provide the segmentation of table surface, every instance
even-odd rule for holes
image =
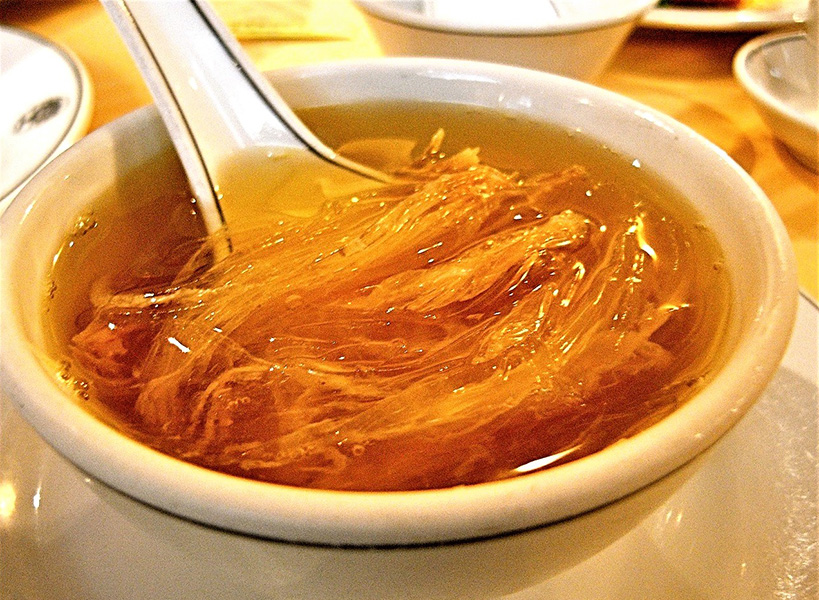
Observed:
[[[596,83],[657,109],[686,124],[723,149],[756,180],[769,197],[787,227],[797,255],[800,285],[815,299],[819,297],[819,277],[816,264],[819,257],[819,176],[798,163],[772,135],[741,86],[732,78],[732,55],[756,33],[698,33],[637,29]],[[379,56],[381,51],[357,10],[346,0],[213,0],[214,5],[240,38],[248,54],[258,67],[265,70],[335,59]],[[94,106],[90,129],[94,129],[152,101],[140,75],[103,9],[96,0],[1,0],[0,23],[39,33],[73,52],[86,67],[94,87]]]

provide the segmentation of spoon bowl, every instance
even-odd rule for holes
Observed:
[[[266,198],[277,197],[277,210],[297,214],[309,214],[318,204],[302,201],[313,195],[303,193],[317,172],[347,188],[358,185],[368,189],[387,179],[386,175],[344,158],[322,143],[298,118],[246,56],[236,40],[205,0],[168,0],[162,3],[133,0],[103,0],[103,4],[134,58],[150,90],[187,175],[208,233],[222,233],[226,223],[234,227],[247,220]]]

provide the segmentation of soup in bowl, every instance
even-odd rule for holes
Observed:
[[[321,180],[309,194],[321,200],[293,206],[265,200],[228,225],[234,251],[215,261],[168,139],[152,107],[132,114],[90,135],[37,176],[2,217],[3,391],[43,438],[84,472],[132,498],[190,521],[257,538],[342,547],[391,547],[463,542],[540,528],[608,505],[668,476],[716,442],[751,406],[775,371],[791,334],[797,295],[794,262],[785,229],[762,191],[724,153],[673,119],[610,92],[558,76],[498,65],[433,59],[387,59],[322,65],[275,73],[275,87],[321,138],[350,156],[394,173],[394,183],[347,193],[338,182]]]

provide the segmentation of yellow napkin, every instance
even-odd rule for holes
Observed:
[[[349,14],[350,6],[345,0],[212,0],[212,6],[225,22],[239,40],[340,40],[349,38],[349,25],[344,14]]]

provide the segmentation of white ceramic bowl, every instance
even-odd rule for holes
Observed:
[[[787,235],[774,209],[751,178],[721,151],[686,127],[659,113],[620,96],[577,81],[533,71],[490,64],[427,59],[384,59],[323,65],[277,73],[276,87],[293,106],[301,107],[377,99],[444,101],[483,106],[561,125],[569,132],[581,130],[630,162],[635,160],[667,180],[691,201],[721,243],[734,290],[729,338],[734,344],[728,360],[709,385],[673,414],[641,433],[590,456],[553,469],[498,482],[431,491],[376,493],[318,491],[266,484],[227,476],[183,463],[134,442],[95,419],[72,399],[55,376],[55,367],[37,351],[43,344],[41,296],[54,253],[78,215],[126,172],[152,161],[170,145],[154,109],[141,110],[90,134],[33,179],[2,217],[0,264],[0,370],[3,391],[43,438],[84,472],[132,498],[168,513],[222,530],[264,538],[312,544],[379,547],[434,544],[487,538],[533,528],[561,538],[562,544],[533,545],[547,554],[557,546],[571,548],[571,554],[610,538],[612,522],[621,527],[632,521],[621,513],[612,521],[610,504],[659,480],[700,454],[736,423],[765,387],[783,355],[795,316],[797,289],[794,261]],[[594,529],[595,515],[600,515],[599,540],[587,533]],[[628,499],[639,505],[648,496],[643,492]],[[564,520],[594,510],[580,519]]]
[[[775,136],[780,139],[800,162],[814,171],[819,171],[819,72],[817,68],[816,49],[811,47],[806,33],[786,33],[761,36],[746,43],[736,54],[733,65],[736,78],[751,97],[761,115]]]
[[[363,12],[383,51],[388,55],[445,57],[488,61],[537,69],[583,80],[592,80],[602,72],[643,16],[656,5],[657,0],[554,0],[547,2],[540,0],[478,0],[466,2],[462,0],[354,0]]]

